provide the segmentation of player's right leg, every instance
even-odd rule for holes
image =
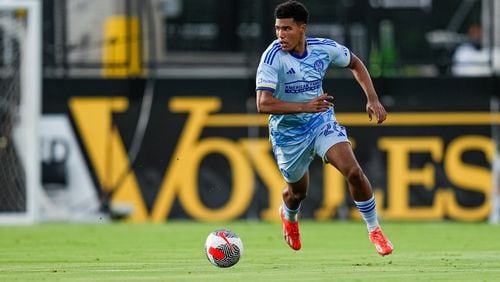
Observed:
[[[303,143],[290,146],[284,146],[274,147],[273,150],[281,173],[288,185],[283,192],[283,203],[279,210],[279,214],[283,224],[283,233],[285,241],[292,249],[297,250],[301,248],[300,234],[299,230],[298,217],[300,210],[300,203],[306,198],[309,181],[308,167],[313,159],[314,154],[312,144]]]
[[[298,214],[300,210],[300,202],[306,198],[309,179],[308,171],[306,172],[302,178],[297,182],[288,184],[283,193],[283,202],[279,210],[280,217],[283,224],[283,234],[286,242],[293,250],[300,250],[301,246],[300,234],[298,220]]]

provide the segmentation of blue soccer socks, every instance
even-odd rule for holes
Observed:
[[[286,206],[285,202],[282,203],[283,211],[283,215],[285,219],[289,221],[294,222],[298,220],[298,214],[300,210],[300,204],[298,208],[294,210],[290,209]]]
[[[374,196],[372,196],[369,200],[365,201],[354,201],[354,202],[361,214],[367,225],[368,231],[371,232],[376,229],[379,225],[378,219],[377,216],[376,205]]]

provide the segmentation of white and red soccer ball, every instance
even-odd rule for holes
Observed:
[[[208,259],[215,266],[224,268],[233,266],[238,262],[242,255],[243,251],[243,244],[240,238],[233,232],[229,230],[225,229],[222,229],[211,232],[208,236],[205,243],[205,252]]]

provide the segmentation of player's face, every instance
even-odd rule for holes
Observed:
[[[289,52],[298,52],[302,50],[304,42],[303,41],[305,33],[306,28],[306,24],[301,23],[297,23],[293,18],[287,18],[283,19],[276,19],[275,24],[275,28],[276,36],[281,46],[282,50]]]

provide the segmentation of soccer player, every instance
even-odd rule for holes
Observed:
[[[302,201],[306,198],[309,182],[308,168],[315,154],[338,169],[347,180],[350,193],[355,203],[367,225],[370,239],[379,254],[384,256],[392,253],[393,249],[392,243],[384,236],[379,225],[371,185],[357,161],[354,155],[344,127],[337,123],[333,107],[332,97],[323,91],[322,81],[329,65],[348,68],[362,88],[367,98],[366,110],[370,121],[374,115],[379,125],[387,118],[387,113],[379,101],[368,72],[363,62],[345,47],[330,39],[306,37],[308,11],[302,3],[295,1],[286,1],[275,8],[275,31],[277,39],[270,44],[263,54],[256,74],[256,101],[258,112],[270,114],[269,123],[270,140],[279,169],[287,184],[283,194],[283,203],[279,210],[282,221],[285,241],[293,250],[299,250],[301,246],[298,219]]]

